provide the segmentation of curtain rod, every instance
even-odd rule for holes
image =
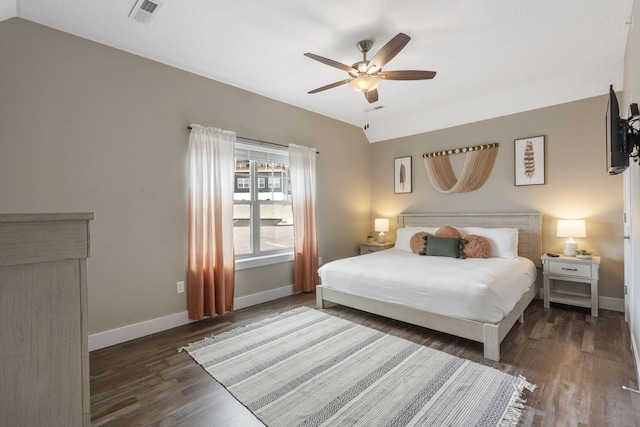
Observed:
[[[461,148],[440,151],[423,154],[423,158],[435,157],[468,152],[477,151],[498,147],[498,143],[489,143],[491,144],[486,144]]]
[[[260,145],[265,144],[275,145],[276,146],[288,148],[288,146],[287,145],[271,142],[255,139],[239,136],[236,137],[246,141],[250,141],[252,142]],[[191,133],[192,127],[191,126],[187,126],[187,130]],[[316,154],[320,154],[319,151],[316,151]]]

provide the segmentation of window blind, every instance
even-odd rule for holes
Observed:
[[[289,154],[287,148],[279,149],[244,143],[242,143],[240,138],[237,138],[235,146],[235,158],[241,160],[252,160],[264,162],[289,164]]]

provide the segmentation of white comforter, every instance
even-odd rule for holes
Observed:
[[[339,290],[348,293],[409,306],[432,313],[489,323],[497,323],[509,313],[527,290],[535,283],[537,271],[533,263],[526,258],[506,259],[499,258],[477,259],[459,259],[444,257],[422,256],[398,249],[387,250],[335,261],[326,264],[318,270],[323,287]]]

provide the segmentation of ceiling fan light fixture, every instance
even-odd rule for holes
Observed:
[[[369,66],[369,62],[367,61],[360,61],[362,62],[357,63],[355,67],[359,73],[366,73],[367,70]]]
[[[367,92],[376,89],[380,84],[380,79],[367,75],[363,75],[353,79],[349,82],[349,86],[353,89],[358,92]]]

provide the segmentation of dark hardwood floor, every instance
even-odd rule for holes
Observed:
[[[629,332],[622,313],[601,310],[598,318],[591,317],[586,309],[557,305],[545,310],[538,299],[526,309],[524,323],[515,325],[503,342],[501,363],[483,359],[481,344],[336,305],[329,305],[325,312],[416,342],[517,375],[523,375],[538,387],[528,398],[522,424],[526,426],[640,426],[640,395],[622,389],[623,385],[637,389]],[[91,425],[122,426],[154,425],[161,426],[258,426],[262,424],[185,353],[177,349],[207,336],[241,326],[298,306],[314,306],[315,294],[301,294],[241,310],[227,315],[194,323],[92,352],[90,356],[91,384]]]

